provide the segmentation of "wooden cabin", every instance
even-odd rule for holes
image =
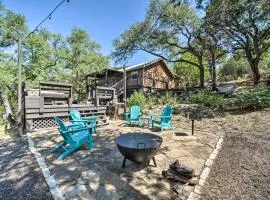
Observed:
[[[159,91],[170,90],[178,87],[180,79],[177,75],[172,72],[165,62],[161,59],[156,59],[149,62],[144,63],[127,67],[126,68],[126,81],[127,96],[129,97],[135,90],[139,90],[148,93],[153,93]],[[121,101],[123,93],[123,75],[123,69],[107,69],[97,73],[90,74],[86,77],[88,85],[87,87],[89,92],[89,98],[97,99],[98,95],[102,98],[102,93],[106,94],[106,98],[108,99],[108,92],[115,96],[110,99],[118,99]],[[95,90],[96,87],[100,89]]]

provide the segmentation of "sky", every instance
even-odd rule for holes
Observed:
[[[112,42],[116,38],[130,26],[135,23],[143,20],[150,0],[70,0],[70,3],[65,3],[60,7],[57,10],[52,17],[52,19],[45,22],[42,27],[47,29],[52,32],[61,34],[65,36],[69,36],[73,27],[79,27],[85,29],[94,41],[101,45],[101,52],[105,55],[109,55],[113,50]],[[2,0],[1,2],[9,9],[17,13],[23,14],[26,18],[29,26],[31,30],[44,19],[61,0]],[[151,55],[143,52],[139,52],[134,57],[130,59],[128,65],[132,65],[142,63],[155,58]],[[114,65],[113,60],[110,64]]]

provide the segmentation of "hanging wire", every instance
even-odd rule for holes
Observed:
[[[39,27],[48,19],[50,20],[52,18],[52,14],[64,3],[66,2],[68,3],[71,1],[69,0],[62,0],[47,16],[34,28],[36,29],[34,29],[27,35],[25,39],[27,38],[36,31],[38,31]]]

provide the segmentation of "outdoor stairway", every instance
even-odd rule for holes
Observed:
[[[118,82],[112,85],[96,86],[92,86],[89,91],[89,95],[88,96],[89,100],[97,106],[102,105],[109,105],[110,101],[112,103],[117,103],[121,95],[123,95],[124,91],[124,81],[123,79]]]

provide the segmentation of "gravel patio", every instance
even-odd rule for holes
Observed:
[[[266,110],[248,113],[244,113],[237,115],[232,115],[228,117],[224,125],[226,132],[226,136],[224,139],[223,147],[219,153],[212,167],[210,174],[202,191],[202,200],[210,200],[214,199],[221,200],[228,199],[243,200],[241,199],[250,200],[269,200],[270,198],[270,148],[270,109]]]
[[[204,119],[195,123],[195,135],[191,135],[191,122],[181,116],[175,116],[173,123],[176,129],[172,131],[164,131],[161,133],[157,131],[152,132],[149,128],[125,127],[122,121],[110,121],[110,125],[98,129],[97,136],[94,136],[94,151],[90,152],[85,146],[62,161],[56,160],[58,153],[50,154],[50,152],[62,139],[57,130],[52,130],[33,132],[31,135],[37,149],[45,158],[46,163],[54,176],[62,194],[67,199],[146,199],[173,199],[186,198],[195,186],[184,185],[178,194],[172,191],[173,183],[163,178],[161,174],[162,170],[166,170],[171,162],[177,159],[186,165],[192,167],[195,171],[195,175],[199,176],[206,160],[212,151],[220,135],[223,134],[222,126],[222,120],[215,123],[215,120]],[[120,154],[114,141],[117,136],[123,133],[135,131],[136,130],[157,134],[163,136],[163,142],[161,149],[156,157],[158,167],[144,166],[138,166],[128,160],[126,166],[123,170],[121,166],[123,159],[122,155]],[[220,125],[216,126],[218,122]]]

